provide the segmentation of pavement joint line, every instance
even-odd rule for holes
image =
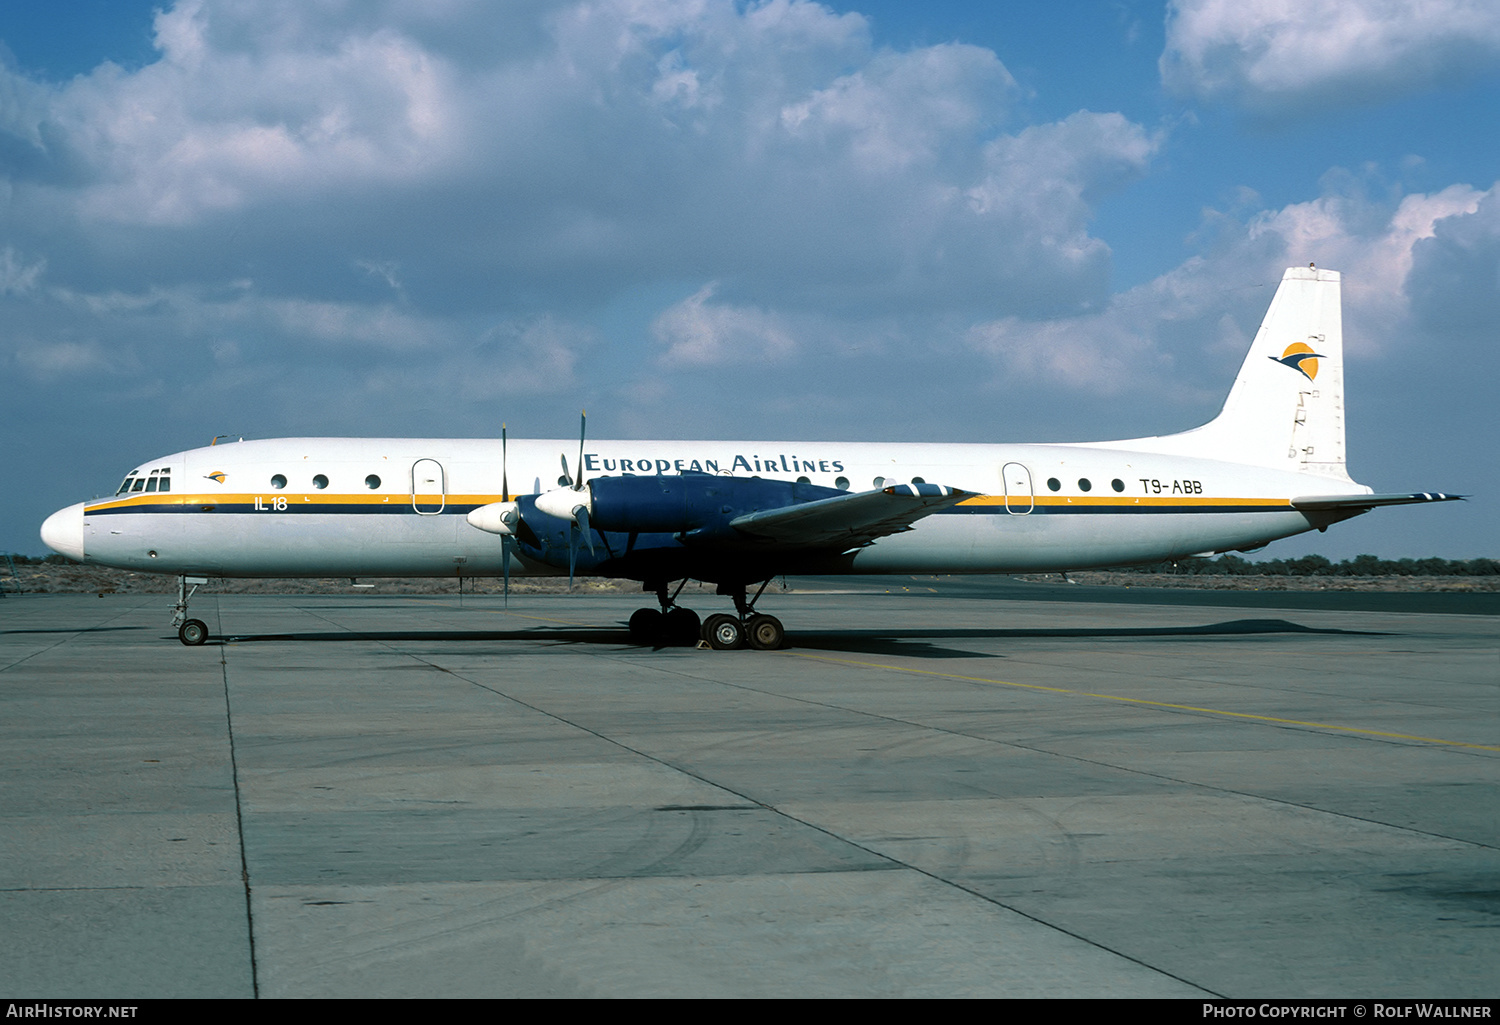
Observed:
[[[454,670],[441,666],[427,657],[404,650],[382,640],[381,645],[414,660],[441,670],[468,684],[541,715],[586,733],[625,751],[736,797],[773,814],[822,833],[878,859],[912,872],[969,895],[983,902],[1002,909],[1159,974],[1219,998],[1224,996],[1203,985],[1087,936],[1023,910],[954,879],[950,879],[844,836],[834,830],[796,815],[657,755],[635,747],[574,720],[539,706]],[[340,629],[349,629],[317,612],[304,608],[304,612],[315,616]],[[617,656],[600,652],[593,657],[618,662]],[[675,675],[692,676],[677,670],[659,670]]]
[[[249,966],[252,998],[259,999],[259,986],[252,885],[249,871],[244,822],[243,796],[239,772],[233,718],[232,699],[226,646],[219,646],[220,667],[230,772],[233,786],[235,821],[239,852],[241,881],[245,902],[246,928],[248,936]],[[215,596],[214,604],[216,623],[221,626],[220,606]]]
[[[1089,758],[1075,752],[1058,751],[1046,746],[1021,742],[1014,739],[1004,740],[962,729],[864,710],[837,703],[819,700],[688,673],[681,670],[658,667],[658,671],[669,672],[686,678],[851,713],[972,740],[1001,745],[1061,759],[1079,762],[1156,779],[1191,788],[1202,789],[1354,820],[1461,844],[1486,848],[1494,845],[1477,841],[1332,809],[1315,804],[1294,801],[1250,790],[1206,783],[1101,758]]]
[[[853,839],[829,827],[799,816],[661,757],[633,747],[581,724],[535,706],[476,681],[469,681],[474,685],[506,697],[542,714],[550,716],[630,752],[736,796],[776,815],[822,833],[868,854],[971,896],[1119,957],[1222,999],[1222,995],[1204,985],[1020,908],[956,879],[949,878]],[[657,672],[743,689],[756,690],[689,673],[677,668],[656,667]],[[593,657],[616,662],[621,661],[617,655],[597,651]],[[934,728],[897,719],[893,720],[924,729]],[[869,714],[837,706],[824,705],[861,715]]]
[[[991,678],[948,673],[889,664],[864,662],[788,651],[789,656],[836,664],[952,679],[961,681],[1066,695],[1094,698],[1163,709],[1194,712],[1247,720],[1356,734],[1381,738],[1413,741],[1451,747],[1500,752],[1500,746],[1479,744],[1397,733],[1239,712],[1042,685],[999,680]]]
[[[82,634],[90,633],[109,623],[138,610],[144,606],[144,601],[119,612],[115,615],[102,620],[93,626],[71,632],[46,647],[40,648],[12,662],[0,667],[0,672],[5,672],[60,645],[73,640]]]
[[[864,662],[788,651],[791,656],[832,663],[953,679],[962,681],[1075,696],[1087,697],[1179,711],[1186,711],[1284,725],[1341,732],[1392,740],[1402,740],[1476,750],[1500,752],[1500,746],[1486,745],[1384,731],[1245,713],[1063,688],[924,670],[887,664]],[[588,625],[575,621],[533,616],[501,610],[485,610],[494,615],[514,615],[522,618],[573,625]]]

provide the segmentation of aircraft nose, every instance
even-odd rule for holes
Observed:
[[[55,512],[45,520],[40,530],[41,537],[45,544],[56,552],[78,561],[84,561],[84,503],[79,503]]]

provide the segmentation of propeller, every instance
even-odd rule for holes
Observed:
[[[563,473],[570,483],[538,496],[536,503],[538,509],[550,515],[570,521],[569,536],[569,587],[572,588],[576,570],[576,560],[580,537],[587,543],[591,556],[596,552],[588,518],[593,496],[583,494],[585,482],[583,478],[586,431],[586,411],[580,411],[580,439],[578,459],[575,465],[576,473],[570,473],[565,453],[560,456]]]
[[[466,515],[467,522],[478,529],[500,535],[502,539],[502,572],[504,579],[505,600],[508,608],[509,573],[510,561],[516,540],[515,533],[521,520],[519,504],[512,499],[509,491],[506,425],[502,424],[502,500],[474,509]]]
[[[502,568],[504,599],[504,607],[508,609],[509,579],[509,571],[513,534],[507,533],[501,535],[502,543]],[[502,422],[502,489],[501,502],[511,503],[508,485],[508,462],[506,424]],[[513,524],[505,523],[513,529]],[[517,507],[517,520],[520,512]],[[502,513],[502,522],[504,522],[504,513]]]

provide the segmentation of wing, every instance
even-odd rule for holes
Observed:
[[[784,507],[743,514],[731,520],[729,526],[747,539],[788,548],[846,550],[867,545],[878,538],[909,530],[917,520],[972,497],[972,493],[945,486],[922,483],[897,485],[878,490],[846,494]]]
[[[1467,496],[1441,493],[1416,493],[1412,494],[1383,494],[1293,497],[1290,502],[1293,508],[1304,511],[1352,511],[1363,512],[1375,507],[1461,500]]]

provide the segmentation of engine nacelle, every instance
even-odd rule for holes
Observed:
[[[596,477],[587,483],[592,496],[591,523],[598,529],[613,532],[646,534],[655,533],[713,535],[721,528],[727,531],[730,520],[747,513],[790,506],[845,494],[837,489],[808,484],[751,477],[733,477],[689,472],[680,475]]]

